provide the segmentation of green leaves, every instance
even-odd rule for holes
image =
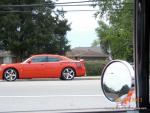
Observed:
[[[58,13],[60,12],[54,11],[54,7],[55,7],[52,1],[50,0],[47,1],[43,0],[0,0],[0,5],[5,5],[9,4],[16,5],[22,5],[29,4],[27,5],[34,4],[41,4],[48,3],[52,5],[46,6],[42,6],[38,7],[30,6],[22,7],[24,6],[14,7],[0,7],[0,11],[5,11],[3,12],[4,13],[0,12],[0,49],[7,50],[9,50],[14,54],[21,60],[31,55],[32,54],[47,53],[60,54],[64,54],[68,49],[69,51],[70,47],[68,44],[68,40],[66,38],[66,32],[70,30],[70,26],[65,18],[61,17],[63,15]],[[21,11],[19,12],[10,12],[12,11],[16,10],[14,11]],[[4,12],[7,11],[9,12]]]
[[[113,59],[122,59],[130,61],[133,61],[133,1],[129,0],[110,0],[98,1],[100,0],[96,1],[98,2],[100,8],[99,13],[100,17],[99,26],[96,30],[97,33],[100,41],[100,45],[103,47],[106,52],[108,52],[110,46],[112,57],[113,55]],[[102,18],[107,18],[107,24],[101,19]]]

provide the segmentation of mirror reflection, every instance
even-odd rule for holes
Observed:
[[[102,87],[105,95],[109,100],[113,102],[116,101],[122,97],[123,97],[128,93],[131,88],[133,83],[132,82],[133,76],[132,78],[133,72],[132,70],[131,72],[131,67],[133,71],[133,69],[129,64],[128,66],[126,62],[116,61],[112,61],[114,62],[109,63],[106,67],[103,72],[102,79]]]

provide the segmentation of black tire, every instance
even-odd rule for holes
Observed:
[[[18,77],[18,72],[15,70],[17,69],[9,68],[5,70],[3,74],[3,76],[4,80],[9,81],[15,81]]]
[[[63,80],[70,80],[74,79],[74,78],[76,74],[75,70],[72,68],[68,67],[64,69],[62,70],[64,71],[62,71],[60,79]]]

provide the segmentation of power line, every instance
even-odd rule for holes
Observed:
[[[10,11],[0,11],[0,13],[33,13],[35,11],[22,11],[16,10],[12,10]],[[65,10],[61,11],[57,10],[60,12],[91,12],[100,11],[98,10]],[[110,9],[113,11],[118,11],[122,9],[120,9]],[[134,9],[128,9],[126,10],[131,10],[132,11]],[[55,12],[54,10],[53,12]]]
[[[54,4],[68,4],[81,3],[85,3],[94,2],[92,1],[91,1],[87,0],[89,1],[84,1],[72,2],[59,2],[61,3],[57,2]]]
[[[37,7],[50,6],[54,6],[51,4],[27,4],[25,5],[0,5],[0,7]],[[67,4],[59,5],[60,4],[56,5],[58,4],[54,5],[57,7],[58,6],[89,6],[94,4],[69,4],[71,5]]]
[[[60,7],[64,7],[68,6],[66,7],[71,6],[71,7],[74,6],[88,6],[97,5],[99,4],[94,4],[90,2],[94,2],[89,0],[87,1],[88,0],[84,1],[72,2],[63,2],[57,3],[59,2],[54,3],[50,3],[38,4],[22,4],[16,5],[18,4],[14,5],[9,5],[11,4],[5,5],[0,5],[0,8],[15,8],[26,7],[41,7],[45,6],[49,7],[50,6]],[[8,9],[8,10],[5,9],[5,11],[3,10],[4,11],[0,11],[0,13],[9,12],[24,13],[33,12],[31,11],[27,11],[23,10],[25,11],[13,10]],[[87,11],[99,11],[97,10],[68,10],[66,11],[59,11],[62,12],[72,12]],[[125,4],[134,4],[132,3],[122,3]],[[118,4],[109,4],[112,5],[120,5]]]
[[[69,4],[61,5],[55,5],[56,7],[61,6],[65,6],[63,7],[68,6],[91,6],[95,5],[93,6],[98,5],[98,4],[91,3],[93,4],[73,4],[69,5],[71,4],[67,5]],[[110,4],[112,3],[108,4],[109,5],[122,5],[122,3],[120,4]],[[134,5],[130,3],[125,3],[126,4],[127,4]],[[103,5],[105,4],[100,4]],[[123,4],[124,4],[124,3],[123,3]]]
[[[61,6],[65,6],[63,7],[68,6],[90,6],[95,4],[75,4],[71,5],[73,4],[69,5],[68,4],[66,5],[55,5],[56,7]]]
[[[90,1],[79,1],[81,2],[69,2],[55,3],[50,3],[36,4],[19,4],[13,5],[15,4],[11,5],[10,4],[4,5],[0,5],[0,7],[36,7],[51,6],[57,6],[55,7],[60,6],[86,6],[95,5],[99,5],[101,4],[91,3],[86,3],[86,2],[92,2]],[[110,3],[107,5],[113,5],[128,4],[134,4],[132,3]],[[85,3],[87,4],[81,4],[82,3]],[[104,3],[101,3],[102,6]],[[80,4],[77,4],[78,3],[80,3]],[[76,3],[75,5],[74,3],[75,3]]]
[[[58,11],[61,12],[94,12],[99,10],[67,10],[65,11]],[[0,11],[0,13],[32,13],[32,11]]]
[[[30,13],[34,11],[21,11],[13,10],[11,11],[0,11],[0,13]],[[61,12],[81,12],[88,11],[86,12],[95,11],[99,11],[97,10],[65,10],[63,11],[58,11]]]
[[[37,6],[50,5],[55,5],[62,6],[60,5],[65,6],[63,5],[67,4],[65,5],[70,4],[83,5],[80,3],[88,3],[92,2],[93,4],[93,1],[91,1],[87,0],[89,1],[85,1],[71,2],[59,2],[61,3],[58,2],[50,3],[36,4],[6,4],[0,5],[0,7],[25,7],[30,6],[28,7],[33,6]],[[79,3],[81,4],[78,4]]]
[[[66,10],[62,11],[58,11],[61,12],[88,12],[99,11],[97,10]]]
[[[69,4],[80,3],[84,3],[93,2],[91,3],[102,2],[106,0],[95,0],[97,1],[93,0],[86,0],[84,1],[71,2],[54,2],[54,4]],[[127,3],[131,4],[129,3],[134,4],[132,2],[125,2]]]
[[[58,5],[58,6],[61,6],[61,5],[64,6],[66,4],[67,6],[69,4],[83,5],[81,3],[89,3],[92,2],[93,3],[93,1],[89,1],[89,0],[88,1],[78,1],[78,2],[61,2],[59,3],[59,2],[54,2],[54,3],[43,3],[43,4],[17,4],[15,5],[15,4],[7,4],[7,5],[6,4],[5,5],[3,4],[3,5],[0,5],[0,7],[31,7],[31,6],[47,6],[47,5],[50,6],[50,5]],[[79,4],[80,3],[80,4]]]

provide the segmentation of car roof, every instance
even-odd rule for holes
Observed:
[[[58,57],[64,60],[73,60],[64,56],[53,54],[35,54],[37,55],[33,55],[30,57],[39,56],[47,56]]]
[[[36,54],[31,56],[54,56],[59,57],[61,55],[51,54]]]

